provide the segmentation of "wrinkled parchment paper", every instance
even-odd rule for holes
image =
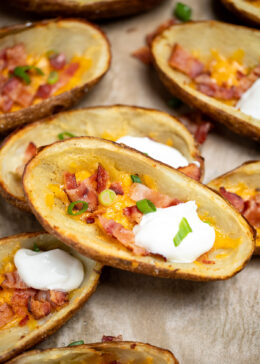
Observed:
[[[78,313],[56,333],[40,344],[39,349],[66,345],[75,340],[84,340],[86,343],[100,341],[103,334],[110,335],[122,334],[124,339],[146,342],[166,348],[174,352],[180,363],[212,364],[219,363],[253,364],[260,363],[260,296],[259,292],[260,270],[260,257],[254,257],[243,271],[228,281],[203,283],[161,279],[126,272],[111,268],[105,268],[96,292]],[[79,106],[105,105],[121,103],[157,108],[174,113],[167,105],[170,96],[158,80],[155,72],[129,56],[132,51],[143,45],[145,34],[154,29],[156,25],[170,17],[176,1],[170,0],[148,13],[126,19],[101,24],[111,41],[113,56],[112,67],[106,76],[85,98]],[[237,166],[246,160],[260,159],[260,150],[259,145],[234,135],[223,127],[217,127],[210,135],[201,150],[206,162],[205,182]],[[22,213],[0,198],[0,235],[5,236],[20,232],[39,230],[40,226],[30,214]],[[233,22],[238,21],[222,7],[217,0],[185,0],[193,9],[193,19],[219,19]],[[9,25],[35,19],[31,16],[14,10],[0,8],[0,26]]]

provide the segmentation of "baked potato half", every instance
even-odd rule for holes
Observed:
[[[255,228],[257,233],[256,238],[256,244],[254,254],[260,254],[260,202],[251,204],[252,199],[255,199],[255,196],[260,194],[260,161],[254,161],[250,162],[247,162],[238,167],[231,171],[224,174],[209,182],[208,186],[214,189],[219,192],[221,188],[227,190],[223,191],[223,196],[230,200],[231,204],[234,197],[236,204],[237,197],[232,195],[234,193],[243,199],[238,201],[242,203],[241,212],[245,214],[245,216],[251,224]],[[231,192],[231,196],[228,194],[225,196],[226,191]],[[258,226],[254,223],[258,220]]]
[[[170,351],[147,344],[135,342],[107,342],[90,344],[73,347],[58,348],[42,350],[36,350],[25,353],[8,362],[10,364],[20,363],[18,364],[37,363],[41,362],[48,363],[71,363],[73,360],[73,363],[77,364],[85,362],[91,364],[107,364],[119,362],[122,364],[134,363],[143,364],[147,363],[154,364],[178,364],[178,361]]]
[[[34,96],[28,107],[16,106],[12,108],[7,112],[1,111],[0,116],[0,131],[3,132],[13,128],[36,120],[70,107],[80,100],[89,89],[96,84],[107,71],[109,69],[111,56],[109,43],[104,33],[96,26],[82,20],[72,19],[65,20],[53,20],[41,22],[33,24],[29,23],[22,25],[4,28],[0,32],[0,50],[8,50],[12,52],[12,60],[16,66],[20,56],[15,57],[15,50],[11,47],[19,46],[25,48],[26,54],[22,51],[23,58],[27,56],[27,61],[32,60],[36,61],[37,67],[28,65],[45,77],[47,73],[42,71],[39,65],[46,65],[46,60],[40,57],[52,57],[51,51],[54,56],[60,54],[76,68],[66,68],[62,76],[55,70],[51,72],[52,78],[47,78],[46,84],[42,85],[45,89],[38,93],[40,86],[37,90],[37,83],[29,79],[27,74],[30,70],[24,70],[22,66],[8,72],[20,72],[19,77],[28,77],[17,81],[19,76],[11,78],[15,83],[10,91],[10,85],[4,84],[6,88],[6,92],[3,96],[10,95],[11,101],[18,100],[14,91],[22,87],[36,87],[32,92]],[[51,96],[46,95],[47,87]],[[62,64],[55,65],[57,70]],[[34,80],[40,77],[37,73]],[[24,81],[31,84],[26,85]],[[12,64],[8,65],[13,69]],[[9,106],[5,104],[4,108]],[[38,99],[36,95],[40,95]],[[60,85],[59,89],[56,88]]]
[[[59,248],[68,252],[80,260],[83,264],[85,272],[85,276],[79,290],[71,291],[69,303],[58,311],[56,311],[49,315],[37,321],[37,325],[29,325],[9,327],[0,329],[0,362],[2,363],[44,339],[47,336],[53,333],[69,319],[87,300],[95,290],[101,273],[102,265],[83,256],[76,251],[65,245],[54,237],[44,233],[25,233],[0,239],[0,270],[8,258],[13,255],[17,249],[22,248],[33,249],[35,242],[40,249],[45,250]]]
[[[207,114],[214,120],[223,124],[235,132],[252,138],[258,141],[260,140],[260,121],[243,113],[238,109],[233,106],[214,97],[210,97],[196,89],[187,75],[173,68],[169,64],[169,60],[174,44],[178,44],[191,54],[197,53],[200,61],[206,61],[211,55],[213,49],[218,51],[220,55],[228,58],[233,53],[239,50],[244,51],[243,63],[249,70],[259,64],[260,52],[258,45],[260,36],[260,31],[245,27],[213,21],[205,21],[203,22],[194,22],[176,25],[170,27],[157,36],[153,41],[151,48],[153,61],[161,79],[170,92],[182,99],[186,103],[195,107]],[[199,42],[197,40],[201,38],[201,34],[203,34],[203,40]]]
[[[250,22],[250,24],[253,24],[259,26],[260,24],[260,9],[259,4],[260,4],[258,0],[221,0],[224,5],[231,11],[233,12],[241,18],[246,20]]]
[[[187,158],[189,162],[196,160],[200,161],[201,177],[203,176],[204,164],[203,160],[200,156],[197,145],[192,136],[184,126],[173,117],[166,113],[160,111],[130,106],[116,105],[117,106],[97,107],[89,108],[64,112],[51,117],[45,120],[30,124],[21,129],[14,132],[4,141],[0,150],[0,191],[5,198],[17,207],[30,211],[24,196],[21,179],[15,172],[22,162],[25,151],[31,141],[38,147],[44,146],[59,140],[59,134],[68,132],[76,136],[92,136],[110,139],[114,141],[125,135],[136,136],[140,137],[149,136],[162,143],[167,143],[172,145],[178,150]]]
[[[212,190],[172,168],[128,147],[104,140],[91,137],[81,137],[55,143],[41,150],[26,166],[23,179],[24,191],[30,207],[39,221],[45,229],[82,253],[104,264],[127,270],[161,277],[200,280],[212,280],[229,278],[242,269],[253,253],[254,247],[254,231],[242,216],[222,198]],[[220,239],[214,249],[209,251],[205,262],[195,261],[191,263],[172,263],[157,256],[135,254],[117,241],[104,234],[97,223],[93,223],[93,217],[89,222],[85,217],[71,216],[67,202],[50,189],[54,185],[63,188],[65,175],[69,171],[77,171],[81,173],[102,164],[110,174],[110,175],[128,177],[130,182],[130,174],[148,180],[151,185],[154,181],[158,191],[180,201],[196,200],[199,215],[211,218],[215,227],[219,232]],[[141,182],[132,184],[135,188]],[[135,201],[142,199],[138,197]]]
[[[82,0],[30,0],[13,0],[10,4],[24,10],[37,13],[43,15],[53,15],[57,16],[64,15],[70,16],[73,15],[83,17],[90,19],[105,19],[136,14],[143,11],[146,11],[159,4],[165,0]]]

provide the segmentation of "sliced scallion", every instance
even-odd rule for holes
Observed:
[[[75,135],[69,132],[65,131],[65,132],[58,134],[59,141],[60,140],[64,140],[66,136],[67,137],[70,138],[75,137]]]
[[[147,199],[144,199],[142,200],[137,201],[136,205],[139,211],[143,213],[144,214],[145,214],[157,211],[155,206],[151,201]]]
[[[26,84],[30,84],[31,80],[29,75],[27,72],[31,70],[33,70],[40,75],[44,75],[43,71],[39,68],[31,65],[26,65],[28,66],[18,66],[14,68],[13,74],[17,77],[23,80]]]
[[[98,198],[100,203],[104,206],[110,206],[114,201],[116,197],[116,193],[113,190],[109,189],[105,189],[99,194]]]
[[[33,251],[38,252],[40,252],[40,249],[36,243],[34,243],[33,247]]]
[[[184,22],[189,21],[191,18],[192,13],[192,9],[187,5],[183,3],[179,2],[176,5],[174,12],[174,15],[179,19]]]
[[[88,203],[84,201],[80,200],[77,200],[77,201],[70,203],[67,210],[68,214],[74,216],[80,215],[87,211],[88,207]],[[83,205],[81,209],[75,212],[74,210],[73,212],[74,207],[78,204],[82,204]]]
[[[68,346],[68,347],[73,346],[83,345],[84,343],[84,341],[82,340],[78,340],[80,341],[75,341],[70,343]]]
[[[142,182],[139,176],[137,175],[131,175],[131,180],[132,178],[133,183],[142,183]]]
[[[51,71],[48,77],[47,82],[48,84],[52,85],[58,82],[59,78],[59,75],[57,71]]]
[[[186,218],[184,217],[183,217],[179,225],[179,229],[177,233],[173,239],[173,240],[175,247],[179,246],[180,244],[189,233],[193,231],[192,230]]]

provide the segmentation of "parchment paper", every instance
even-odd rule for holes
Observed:
[[[161,279],[135,274],[105,267],[98,290],[79,312],[55,334],[37,346],[43,348],[68,345],[71,341],[83,339],[86,343],[100,341],[103,334],[110,335],[122,334],[124,339],[146,342],[172,350],[181,363],[217,364],[221,363],[252,364],[260,363],[260,333],[259,329],[260,319],[260,297],[259,293],[260,265],[260,257],[254,257],[243,271],[228,281],[203,283]],[[176,1],[169,0],[151,12],[130,18],[101,24],[112,44],[113,60],[111,69],[104,79],[87,95],[80,106],[104,105],[123,103],[157,108],[174,113],[166,104],[170,96],[158,80],[155,72],[129,56],[132,51],[143,45],[144,36],[157,25],[171,16]],[[237,166],[245,161],[260,158],[260,150],[259,145],[234,135],[223,127],[217,127],[210,135],[202,148],[202,153],[206,160],[206,169],[205,182]],[[39,230],[39,225],[31,215],[20,212],[0,198],[0,235],[4,236],[20,232]],[[193,9],[193,19],[218,19],[232,21],[238,21],[215,0],[185,0]],[[35,19],[27,14],[23,14],[14,10],[0,8],[0,26],[9,25]]]

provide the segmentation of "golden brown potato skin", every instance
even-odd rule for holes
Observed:
[[[172,46],[176,41],[189,50],[199,50],[203,54],[209,53],[213,43],[214,48],[221,52],[227,53],[230,45],[234,48],[238,49],[243,48],[245,52],[246,65],[250,67],[257,65],[260,57],[258,44],[260,31],[245,27],[228,24],[215,21],[204,21],[182,24],[173,26],[164,31],[155,38],[151,46],[153,62],[161,80],[171,93],[182,99],[186,103],[200,110],[211,117],[215,121],[223,124],[236,133],[260,141],[260,125],[259,121],[212,97],[207,96],[189,86],[190,80],[179,72],[171,68],[168,64],[168,58],[171,47],[166,53],[166,38]],[[207,34],[205,41],[201,45],[196,41],[201,33]],[[247,56],[247,46],[250,45],[250,55]],[[184,34],[182,37],[183,43],[179,38],[180,33]],[[159,52],[164,48],[163,55]],[[226,42],[222,42],[225,37]]]
[[[240,166],[216,178],[208,183],[208,186],[218,191],[220,187],[224,187],[229,191],[230,186],[240,184],[238,183],[243,183],[251,189],[259,188],[260,184],[260,161],[248,161]],[[255,255],[260,255],[260,236],[257,231],[256,238],[256,244],[254,252]]]
[[[122,341],[108,342],[88,344],[71,347],[47,349],[45,350],[36,350],[25,353],[8,362],[8,364],[34,364],[42,362],[49,364],[57,364],[61,362],[65,364],[70,363],[73,357],[73,363],[100,363],[100,357],[104,355],[108,355],[109,359],[118,361],[123,360],[126,362],[145,363],[147,359],[152,359],[154,364],[178,364],[179,362],[171,352],[167,350],[147,344],[136,342]],[[77,356],[78,361],[74,360]]]
[[[255,238],[253,229],[235,209],[216,193],[212,190],[180,172],[143,154],[125,146],[108,141],[92,137],[80,137],[72,138],[62,142],[57,142],[42,149],[26,166],[23,178],[24,191],[32,212],[46,230],[77,250],[93,259],[117,268],[150,275],[168,278],[176,278],[203,281],[228,279],[243,268],[249,260],[253,252],[255,244]],[[234,246],[232,252],[224,246],[220,249],[227,253],[226,258],[215,259],[215,264],[177,263],[172,263],[154,256],[143,256],[135,255],[116,241],[111,239],[100,231],[96,224],[85,224],[81,221],[70,217],[66,211],[66,205],[57,198],[51,206],[46,204],[46,197],[50,192],[48,186],[52,183],[59,185],[63,183],[63,173],[68,171],[72,162],[80,163],[80,169],[87,169],[98,163],[104,164],[109,173],[110,168],[117,168],[117,173],[140,174],[149,175],[157,184],[159,191],[182,201],[196,200],[198,207],[198,214],[214,217],[216,226],[226,237],[232,233],[232,237],[241,239],[239,245]],[[208,253],[209,260],[214,257],[214,251]]]
[[[56,16],[62,15],[67,16],[72,16],[70,15],[85,17],[92,20],[114,18],[122,16],[133,15],[148,10],[166,0],[109,0],[97,1],[93,0],[88,1],[84,4],[77,0],[11,0],[12,5],[24,10],[40,14]]]
[[[41,101],[38,103],[14,112],[0,114],[0,133],[2,133],[19,126],[38,120],[47,116],[69,108],[76,104],[104,75],[109,70],[111,59],[111,55],[109,42],[105,34],[96,26],[83,20],[72,19],[62,20],[58,19],[56,20],[44,21],[32,24],[33,23],[28,23],[21,25],[16,25],[0,29],[0,50],[2,38],[17,34],[17,36],[28,30],[32,32],[49,27],[53,25],[53,29],[58,28],[71,26],[73,30],[73,25],[85,28],[86,32],[91,32],[96,35],[99,40],[98,46],[102,46],[106,59],[103,69],[87,81],[76,87],[68,91]],[[68,37],[63,37],[64,44],[68,41]],[[48,51],[43,47],[42,52]]]
[[[260,8],[255,6],[252,4],[245,0],[221,0],[224,5],[231,11],[237,15],[237,16],[246,21],[250,24],[260,27]]]
[[[32,249],[35,242],[42,250],[58,248],[62,248],[79,258],[84,265],[85,275],[84,279],[81,285],[81,289],[74,292],[67,306],[49,316],[41,320],[41,324],[37,327],[28,331],[26,326],[16,328],[16,327],[5,330],[3,329],[0,330],[0,364],[8,360],[34,345],[53,333],[63,325],[87,300],[94,292],[98,283],[99,277],[101,273],[102,265],[83,256],[65,246],[62,242],[44,232],[37,233],[27,233],[15,235],[5,238],[0,239],[0,264],[7,254],[13,254],[15,248],[19,242],[21,248],[27,248]]]

